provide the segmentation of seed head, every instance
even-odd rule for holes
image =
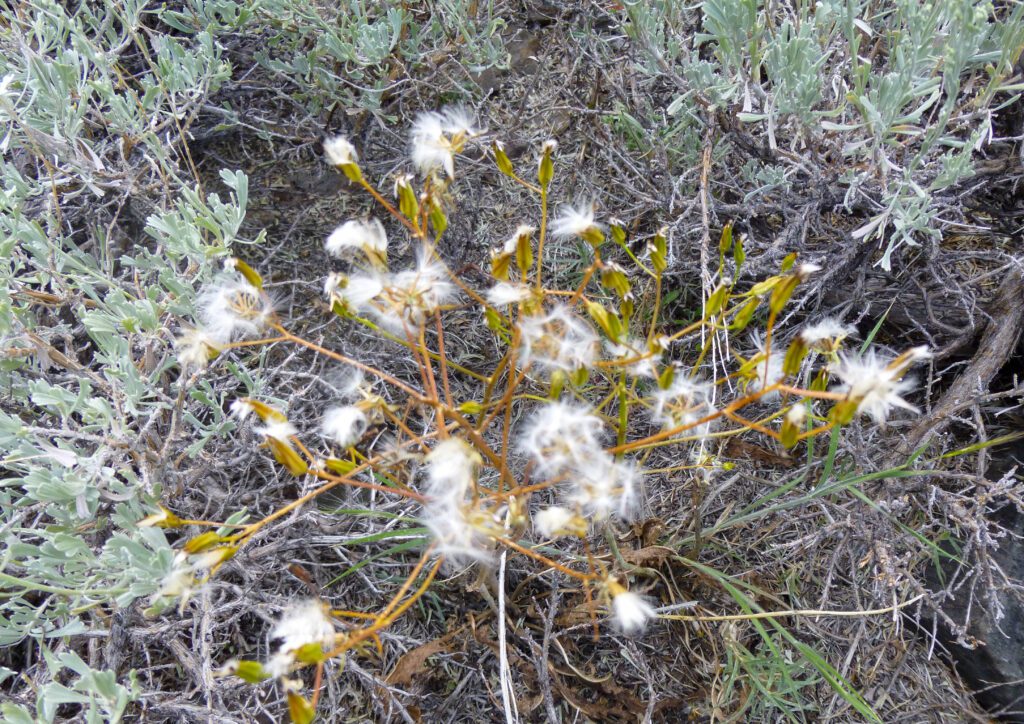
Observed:
[[[525,316],[520,321],[521,343],[520,356],[523,361],[549,373],[560,371],[568,373],[592,366],[599,350],[599,339],[588,324],[578,317],[565,305],[559,304],[552,307],[547,314]]]
[[[356,406],[349,405],[330,408],[325,412],[321,426],[321,431],[324,436],[333,440],[339,447],[347,449],[356,443],[367,429],[368,423],[365,413]]]
[[[344,136],[335,136],[324,140],[323,145],[324,153],[330,163],[336,166],[340,166],[357,163],[359,158],[355,148]]]
[[[603,239],[602,226],[595,221],[594,203],[590,201],[579,202],[576,207],[564,205],[560,208],[558,216],[552,219],[550,227],[551,234],[555,237],[567,238],[577,236],[591,243],[598,242]]]
[[[903,372],[913,359],[902,365],[895,365],[879,359],[874,350],[869,350],[863,357],[841,356],[840,363],[834,371],[835,376],[843,383],[835,387],[834,391],[846,393],[851,400],[857,401],[857,413],[870,417],[880,424],[884,424],[893,407],[917,412],[917,408],[903,399],[902,395],[914,388],[913,381],[902,378]]]

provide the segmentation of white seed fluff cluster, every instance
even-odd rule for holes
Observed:
[[[492,554],[491,539],[502,532],[503,525],[498,511],[481,507],[484,501],[475,494],[474,487],[477,474],[482,461],[480,456],[468,443],[458,438],[450,438],[441,442],[425,457],[426,477],[425,492],[429,499],[423,510],[423,520],[433,535],[439,550],[454,564],[489,560]]]
[[[813,324],[806,326],[800,333],[801,339],[806,346],[814,348],[824,343],[830,343],[840,341],[856,333],[856,328],[851,325],[846,325],[831,317],[826,317]]]
[[[785,355],[784,349],[780,349],[774,343],[769,354],[765,357],[765,343],[757,336],[754,340],[759,353],[762,357],[755,367],[755,375],[749,382],[747,391],[751,393],[759,392],[782,380]],[[776,390],[762,396],[761,401],[770,402],[778,400],[779,394]]]
[[[456,289],[443,265],[422,255],[414,268],[391,273],[387,272],[366,272],[349,275],[337,273],[329,274],[324,285],[325,296],[330,304],[339,304],[351,313],[372,315],[380,324],[391,330],[401,332],[404,324],[418,325],[429,315],[451,301],[455,297]]]
[[[237,339],[254,336],[264,329],[273,313],[273,307],[268,297],[243,279],[226,279],[202,292],[197,302],[203,331],[211,338],[220,343],[227,343]]]
[[[892,409],[899,408],[917,412],[917,408],[901,397],[914,387],[914,381],[903,377],[905,370],[916,361],[927,359],[930,355],[926,347],[919,347],[911,350],[900,358],[903,363],[897,364],[879,359],[874,350],[869,350],[863,357],[841,355],[839,364],[833,373],[841,382],[833,391],[845,393],[853,400],[857,401],[857,412],[870,418],[883,425]]]
[[[613,515],[626,519],[631,517],[639,502],[642,474],[635,464],[627,460],[617,460],[602,448],[601,439],[604,428],[603,422],[588,409],[563,402],[549,402],[532,414],[519,439],[519,448],[531,458],[540,474],[550,479],[559,479],[556,489],[560,489],[567,504],[599,522]]]
[[[595,217],[594,203],[590,201],[579,202],[576,206],[566,205],[560,207],[558,214],[551,220],[550,231],[552,236],[566,238],[576,236],[585,236],[594,230],[600,230],[601,226],[596,222]]]
[[[692,426],[679,434],[688,437],[702,438],[707,435],[714,426],[714,421],[701,421],[714,413],[715,409],[712,403],[714,389],[711,385],[693,380],[678,372],[671,385],[666,390],[658,389],[653,394],[654,404],[651,413],[652,420],[667,430],[687,426]]]
[[[624,591],[613,597],[612,601],[613,615],[616,625],[626,634],[640,633],[646,626],[649,620],[655,617],[655,611],[646,601],[643,597],[638,594],[628,591]]]
[[[226,265],[228,272],[220,280],[200,292],[197,299],[197,316],[200,324],[197,328],[184,330],[175,340],[178,362],[186,369],[201,369],[226,345],[237,340],[256,336],[266,329],[274,314],[273,302],[265,292],[255,287],[244,278],[231,273],[236,266],[235,259],[229,259]]]
[[[340,257],[354,250],[359,250],[365,253],[369,259],[374,260],[381,257],[386,258],[388,247],[388,241],[386,231],[379,219],[372,218],[365,220],[352,219],[345,222],[334,230],[328,237],[324,245],[327,252],[333,256]]]
[[[571,373],[579,369],[591,367],[596,360],[600,349],[599,339],[593,329],[566,305],[556,304],[546,314],[525,316],[519,322],[521,337],[520,355],[523,362],[550,374],[557,371]]]
[[[321,431],[324,436],[329,438],[343,449],[347,449],[356,443],[367,429],[368,421],[364,411],[353,405],[330,407],[324,414],[321,425]]]
[[[343,136],[337,136],[326,139],[323,143],[324,154],[332,165],[341,166],[358,162],[358,154],[355,148],[347,138]]]
[[[281,642],[270,659],[264,666],[264,670],[271,676],[277,678],[288,674],[295,662],[295,656],[299,649],[312,644],[319,644],[323,650],[328,650],[334,645],[336,636],[335,626],[327,614],[324,604],[315,600],[307,600],[295,604],[286,610],[271,632],[271,640],[277,640]]]
[[[481,133],[475,128],[471,115],[463,109],[452,108],[439,112],[430,112],[418,114],[410,134],[413,162],[422,174],[427,174],[438,169],[443,169],[449,178],[454,178],[454,157],[461,150],[465,140]]]
[[[606,348],[610,359],[629,363],[625,368],[628,374],[634,377],[649,378],[657,377],[657,364],[660,360],[662,354],[649,352],[645,341],[637,338],[629,338],[620,343],[606,342]]]

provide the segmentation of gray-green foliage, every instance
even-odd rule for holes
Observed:
[[[1018,2],[998,6],[966,0],[921,3],[916,0],[897,0],[882,4],[856,0],[769,4],[756,0],[705,0],[694,16],[675,2],[653,1],[627,4],[627,30],[648,50],[642,69],[653,75],[671,74],[688,87],[667,109],[684,126],[703,107],[740,107],[739,118],[751,132],[762,134],[770,147],[799,155],[809,148],[834,150],[845,170],[839,175],[847,206],[868,206],[870,218],[853,233],[855,238],[885,242],[881,264],[888,269],[895,249],[939,234],[934,196],[974,174],[974,154],[991,138],[993,113],[1018,99],[1022,86],[1007,81],[1024,44],[1024,5]],[[702,31],[693,36],[689,29],[695,21]],[[691,147],[687,156],[691,162],[698,149]]]
[[[161,489],[161,468],[172,451],[155,432],[187,428],[200,442],[224,429],[216,398],[204,418],[215,420],[198,429],[196,400],[180,398],[168,319],[193,316],[196,287],[208,280],[237,239],[247,200],[247,178],[242,172],[223,172],[230,200],[199,190],[182,153],[180,130],[231,74],[219,45],[207,31],[184,38],[146,34],[140,22],[148,10],[143,2],[83,4],[72,13],[63,3],[37,0],[22,4],[3,37],[0,108],[4,157],[0,166],[0,399],[0,447],[3,473],[0,494],[0,648],[36,639],[45,675],[36,674],[35,710],[8,700],[0,709],[9,721],[52,721],[60,704],[78,704],[86,721],[118,720],[138,688],[110,671],[94,671],[73,649],[77,636],[105,636],[104,618],[93,615],[98,607],[124,606],[155,591],[173,556],[161,531],[134,526]],[[149,210],[144,232],[126,229],[128,204]],[[0,686],[18,687],[17,672],[0,668]],[[142,63],[128,82],[127,62]]]
[[[259,37],[264,41],[253,51],[255,61],[283,84],[305,112],[313,116],[335,106],[345,113],[363,110],[380,113],[384,95],[398,86],[417,66],[435,64],[449,56],[458,56],[462,65],[477,70],[503,64],[508,60],[499,34],[505,22],[494,13],[493,2],[474,3],[469,0],[436,0],[420,3],[344,0],[328,3],[314,3],[297,0],[253,0],[244,3],[231,0],[197,0],[185,11],[165,11],[160,15],[166,23],[184,32],[196,32],[213,24],[222,31],[244,31],[247,37]]]
[[[161,496],[167,479],[204,456],[204,448],[230,428],[222,392],[200,373],[184,383],[173,351],[174,320],[195,318],[196,290],[211,280],[234,246],[263,241],[240,237],[248,200],[248,179],[242,171],[224,170],[216,180],[199,176],[188,143],[197,130],[209,132],[209,116],[253,128],[265,138],[275,135],[222,92],[238,74],[263,73],[280,80],[309,119],[338,102],[345,113],[362,108],[376,113],[399,68],[431,63],[437,54],[453,51],[469,66],[485,67],[505,62],[498,31],[504,26],[489,4],[462,0],[314,3],[291,0],[187,0],[178,3],[126,0],[75,3],[27,0],[13,9],[3,4],[0,43],[0,497],[0,701],[0,714],[9,722],[53,721],[61,704],[73,704],[86,721],[117,720],[140,691],[131,673],[95,670],[80,654],[84,640],[109,636],[109,612],[153,593],[172,566],[173,554],[161,530],[135,526]],[[224,366],[250,394],[260,383],[229,363]],[[30,653],[20,672],[1,666],[13,649]]]

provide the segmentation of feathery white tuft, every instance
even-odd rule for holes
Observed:
[[[255,428],[255,432],[265,437],[284,442],[297,433],[297,429],[289,422],[285,420],[275,420],[273,421],[267,421],[264,426]]]
[[[600,441],[604,428],[602,420],[586,408],[559,401],[548,403],[532,414],[519,440],[519,448],[534,460],[541,474],[551,477],[567,472],[603,453]]]
[[[344,255],[348,250],[362,250],[372,261],[381,258],[386,258],[388,243],[386,232],[382,223],[377,218],[371,218],[364,221],[355,219],[349,220],[340,225],[329,235],[324,245],[327,252],[337,257]]]
[[[219,353],[221,344],[203,329],[186,329],[174,340],[178,361],[185,370],[197,370],[205,368],[212,357]]]
[[[340,166],[358,162],[359,158],[355,148],[344,136],[335,136],[324,140],[323,145],[324,153],[330,163],[336,166]]]
[[[365,413],[357,407],[349,405],[330,408],[324,414],[321,426],[321,431],[323,435],[330,438],[341,447],[347,449],[356,443],[367,429],[368,423]]]
[[[387,301],[390,309],[379,316],[382,322],[394,326],[400,319],[416,324],[421,323],[426,315],[432,313],[448,302],[455,295],[455,287],[449,279],[447,271],[443,265],[429,260],[426,256],[422,256],[416,268],[402,271],[392,275],[385,281],[382,298]]]
[[[470,114],[462,108],[450,108],[440,113],[434,112],[421,113],[417,116],[410,133],[412,148],[412,160],[422,174],[426,174],[440,168],[444,170],[450,179],[454,177],[454,156],[461,151],[466,139],[480,133],[475,128]]]
[[[273,315],[273,306],[268,296],[243,280],[225,280],[209,288],[199,295],[197,302],[200,318],[209,337],[218,344],[226,344],[235,339],[254,336],[266,327]]]
[[[501,307],[522,302],[529,298],[531,294],[530,288],[526,285],[503,282],[499,282],[487,292],[486,298],[488,302],[495,307]]]
[[[839,364],[834,371],[835,376],[841,380],[841,384],[835,387],[833,391],[846,393],[850,399],[858,401],[857,412],[870,417],[882,425],[893,408],[903,408],[917,413],[917,408],[903,399],[902,395],[914,388],[914,382],[901,377],[902,373],[914,360],[912,359],[898,368],[894,368],[878,358],[874,350],[869,350],[863,357],[856,357],[841,355]]]
[[[561,237],[584,236],[595,229],[599,231],[601,227],[595,220],[594,202],[590,201],[585,201],[577,204],[577,206],[564,205],[560,207],[558,215],[550,221],[550,233],[555,237]]]
[[[809,347],[813,347],[823,342],[839,341],[856,333],[856,328],[851,325],[847,325],[832,317],[825,317],[814,324],[806,326],[800,333],[801,340]]]
[[[612,604],[614,620],[618,628],[627,634],[642,632],[650,620],[656,617],[656,611],[639,595],[626,590],[613,597]]]
[[[581,535],[586,533],[586,522],[577,514],[566,508],[557,505],[537,511],[533,516],[533,526],[542,537],[549,539],[569,535]]]
[[[524,364],[529,364],[549,373],[558,371],[570,373],[582,368],[588,368],[595,362],[600,348],[599,339],[590,326],[563,304],[555,304],[547,314],[524,316],[520,321],[521,342],[520,356]]]
[[[383,284],[378,277],[362,275],[352,276],[331,272],[325,281],[324,291],[329,303],[333,304],[337,302],[355,312],[365,309],[371,301],[380,295],[384,289]]]
[[[313,644],[319,644],[322,650],[333,648],[336,638],[335,626],[327,614],[325,604],[315,600],[308,600],[294,604],[285,611],[280,620],[271,631],[271,639],[281,641],[272,657],[264,666],[267,673],[276,678],[288,674],[296,661],[296,653],[304,647]]]
[[[680,434],[685,436],[704,437],[710,432],[714,425],[714,421],[698,422],[714,413],[715,409],[712,403],[713,397],[713,387],[706,383],[695,381],[679,371],[668,389],[658,389],[653,394],[654,405],[651,414],[652,420],[667,430],[685,426],[692,426]]]

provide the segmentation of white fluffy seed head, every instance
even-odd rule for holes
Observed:
[[[200,370],[206,367],[210,359],[219,353],[221,345],[211,334],[201,329],[186,329],[174,340],[178,361],[185,370]]]
[[[531,291],[527,285],[502,282],[497,282],[487,293],[486,298],[489,303],[496,307],[502,307],[524,301],[530,297]]]
[[[465,441],[459,438],[451,437],[439,443],[425,458],[427,469],[427,493],[433,498],[462,501],[472,488],[482,461],[480,454]]]
[[[278,420],[274,421],[267,421],[264,426],[255,428],[255,432],[267,438],[272,438],[279,441],[284,442],[297,433],[296,427],[286,420]]]
[[[230,406],[230,414],[240,421],[243,421],[255,412],[255,408],[249,401],[242,399],[235,399]]]
[[[585,237],[602,227],[595,221],[594,203],[590,201],[582,201],[575,206],[563,205],[559,210],[558,215],[551,220],[550,229],[551,236],[566,238],[576,236]]]
[[[642,632],[650,621],[656,617],[656,612],[647,602],[644,598],[637,594],[629,591],[624,591],[614,596],[612,600],[613,615],[616,626],[624,633],[633,634]]]
[[[356,443],[367,429],[368,423],[365,413],[356,406],[349,405],[329,408],[324,414],[321,426],[321,431],[324,436],[329,438],[342,448],[347,449]]]
[[[200,294],[197,303],[199,314],[204,329],[211,340],[218,344],[226,344],[236,339],[254,336],[266,327],[273,315],[273,305],[268,296],[244,280],[238,279],[229,279],[212,286]]]
[[[560,401],[547,403],[531,415],[519,439],[519,448],[533,459],[541,474],[552,477],[572,470],[589,459],[604,454],[600,441],[604,428],[603,421],[587,408]]]
[[[863,357],[841,355],[839,364],[834,370],[834,374],[841,382],[833,391],[846,393],[850,399],[858,401],[857,413],[870,417],[880,424],[884,424],[892,408],[903,408],[917,413],[917,408],[903,399],[902,395],[914,388],[913,381],[900,377],[907,365],[903,365],[900,369],[890,367],[885,361],[879,359],[874,350],[869,350]]]
[[[840,341],[856,332],[856,328],[851,325],[847,325],[832,317],[826,317],[813,324],[806,326],[800,333],[801,340],[809,347],[813,347],[823,342],[831,342]]]
[[[410,133],[413,162],[421,173],[426,174],[442,168],[449,178],[454,178],[454,156],[462,150],[467,139],[481,132],[474,127],[472,116],[463,108],[449,108],[439,113],[435,112],[422,113],[417,116]]]
[[[521,342],[520,356],[524,364],[530,364],[548,373],[559,371],[571,373],[579,369],[591,367],[597,358],[600,347],[599,338],[589,325],[571,311],[566,305],[556,304],[545,314],[524,316],[520,321]]]
[[[273,677],[283,676],[290,672],[297,652],[304,647],[317,643],[323,651],[333,647],[336,639],[335,627],[328,615],[326,607],[322,602],[315,600],[306,600],[292,605],[284,611],[281,618],[271,631],[271,640],[280,641],[272,658],[263,667]]]
[[[327,159],[332,165],[339,166],[350,164],[358,162],[359,158],[355,148],[345,136],[336,136],[326,139],[323,143],[323,147],[324,153]]]
[[[534,527],[538,534],[547,539],[571,535],[580,536],[585,535],[587,526],[585,520],[569,509],[559,506],[552,506],[535,512],[532,519]]]
[[[450,563],[457,565],[467,565],[477,562],[485,563],[491,560],[493,553],[493,538],[503,533],[502,521],[494,513],[474,507],[470,502],[458,503],[454,501],[434,501],[423,508],[423,520],[431,532],[439,553],[443,554]]]
[[[391,326],[400,326],[401,319],[413,324],[421,324],[427,314],[431,314],[450,301],[455,295],[456,288],[452,283],[444,266],[422,257],[416,268],[402,271],[392,275],[385,280],[382,298],[387,304],[388,309],[379,316],[382,322]]]
[[[573,506],[584,511],[589,518],[598,521],[604,521],[614,516],[624,520],[632,520],[640,505],[643,474],[637,464],[625,459],[617,460],[606,452],[600,451],[577,463],[566,481],[567,499]]]
[[[714,421],[699,422],[714,413],[713,398],[713,387],[706,383],[694,380],[688,376],[678,372],[669,387],[663,390],[659,389],[653,393],[652,421],[666,429],[673,429],[685,426],[693,426],[679,433],[684,436],[702,438],[710,432],[714,425]]]
[[[636,377],[652,379],[657,377],[656,363],[660,360],[661,352],[648,351],[646,340],[631,338],[619,343],[606,340],[606,348],[610,359],[626,361],[631,360],[624,370],[631,376]]]
[[[785,355],[784,349],[779,349],[778,344],[773,344],[770,354],[765,357],[765,342],[758,336],[754,334],[754,342],[762,358],[754,368],[753,377],[749,379],[747,386],[747,393],[756,393],[782,380]],[[760,399],[766,402],[770,402],[779,398],[777,390],[763,395]]]
[[[520,238],[526,236],[530,236],[536,231],[536,227],[523,224],[518,226],[509,239],[505,241],[500,250],[503,254],[515,254]]]
[[[327,300],[331,305],[338,303],[353,312],[359,312],[366,309],[370,303],[381,294],[384,288],[379,277],[370,275],[347,275],[331,272],[325,281],[324,290]]]
[[[378,265],[380,260],[387,258],[388,240],[383,224],[376,217],[365,220],[352,219],[345,222],[336,228],[328,237],[324,245],[327,252],[336,257],[341,257],[350,251],[357,250],[362,251],[373,264]]]

